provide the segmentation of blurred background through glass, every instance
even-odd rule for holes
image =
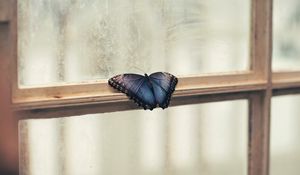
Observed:
[[[289,96],[274,97],[272,100],[271,126],[271,141],[270,148],[271,152],[270,167],[270,175],[280,175],[284,174],[291,175],[298,175],[300,171],[299,163],[300,161],[300,138],[299,140],[300,132],[300,126],[299,128],[300,120],[300,95],[287,95]]]
[[[196,75],[202,73],[242,71],[248,70],[249,66],[250,46],[250,0],[228,0],[224,1],[214,0],[207,1],[201,0],[142,0],[138,1],[126,0],[67,0],[63,1],[57,0],[20,0],[18,4],[18,57],[19,85],[24,86],[55,85],[63,83],[93,81],[101,79],[106,79],[116,74],[127,72],[144,74],[159,71],[168,71],[177,76],[188,75]]]
[[[300,0],[274,0],[273,3],[273,62],[273,71],[291,71],[300,70]]]
[[[27,155],[31,166],[25,167],[22,171],[32,175],[49,174],[79,175],[83,174],[146,175],[164,175],[168,174],[177,175],[194,175],[198,174],[213,175],[247,175],[248,121],[248,100],[231,101],[173,107],[166,110],[158,109],[151,111],[138,110],[125,112],[117,112],[105,114],[97,114],[57,119],[23,120],[20,126],[21,141],[28,145]]]

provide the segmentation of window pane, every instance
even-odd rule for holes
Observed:
[[[177,75],[191,75],[203,73],[237,71],[247,70],[249,64],[250,8],[250,0],[228,0],[224,1],[214,0],[207,1],[203,0],[142,0],[138,1],[128,0],[76,0],[42,0],[19,0],[18,5],[18,27],[19,83],[24,86],[53,85],[58,83],[92,81],[110,77],[116,74],[125,72],[146,73],[157,71],[167,71]]]
[[[174,107],[164,110],[158,109],[151,112],[142,110],[81,116],[59,119],[25,120],[20,123],[21,142],[28,147],[26,151],[30,165],[21,165],[23,172],[31,172],[31,174],[67,174],[74,175],[78,174],[149,175],[163,175],[168,174],[181,175],[194,174],[217,175],[247,175],[247,164],[248,114],[247,110],[248,104],[247,100],[234,101]]]
[[[299,163],[300,161],[300,124],[300,108],[299,110],[300,102],[300,95],[294,96],[288,96],[276,97],[272,99],[271,128],[271,150],[270,175],[284,175],[282,174],[291,175],[298,175],[300,171]]]
[[[273,69],[278,71],[279,70],[300,70],[300,0],[274,0],[273,17],[273,61]]]

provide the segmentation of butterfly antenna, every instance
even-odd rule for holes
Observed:
[[[139,70],[137,71],[141,71],[141,73],[145,73],[145,71],[138,67],[134,66],[133,67],[133,68]]]

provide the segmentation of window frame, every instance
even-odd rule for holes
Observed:
[[[252,0],[251,5],[251,20],[250,53],[249,57],[250,61],[250,70],[242,72],[221,73],[208,75],[200,75],[196,77],[179,77],[179,83],[174,94],[171,106],[229,100],[240,99],[248,99],[249,103],[248,162],[248,175],[265,175],[269,174],[269,156],[270,124],[270,105],[272,96],[292,94],[300,93],[300,71],[296,72],[272,72],[271,68],[272,48],[272,0]],[[18,120],[32,118],[54,118],[86,114],[108,112],[138,109],[125,96],[112,90],[108,86],[105,80],[90,84],[70,84],[51,87],[25,88],[20,89],[17,84],[18,80],[17,71],[17,0],[5,0],[0,2],[0,27],[7,32],[0,33],[0,45],[6,45],[10,47],[0,47],[0,64],[11,68],[7,73],[9,82],[6,86],[11,89],[11,103],[15,116]],[[19,143],[20,156],[19,160],[21,172],[23,166],[29,164],[25,150],[26,144]]]
[[[268,7],[263,4],[268,2],[261,2],[258,0],[252,0],[251,9],[250,53],[249,54],[250,60],[249,70],[245,71],[224,73],[217,73],[206,75],[202,75],[191,77],[179,77],[179,82],[174,93],[173,98],[174,99],[185,96],[203,95],[210,94],[218,94],[236,92],[264,90],[267,84],[266,76],[268,75],[267,70],[263,67],[268,60],[268,41],[269,37],[264,33],[269,30],[268,24],[265,24],[263,18],[254,18],[257,16],[267,16]],[[69,106],[78,106],[93,104],[103,104],[117,102],[124,102],[124,105],[128,100],[124,95],[117,93],[109,87],[106,80],[100,80],[94,83],[87,84],[69,84],[47,87],[25,88],[18,88],[17,58],[14,58],[13,67],[13,94],[12,99],[15,110],[19,111],[22,110],[45,109]],[[14,16],[12,19],[14,37],[17,36],[17,5],[15,2],[14,7]],[[17,53],[17,45],[14,45],[15,51]],[[17,41],[17,37],[13,40]],[[116,112],[120,109],[116,108]]]

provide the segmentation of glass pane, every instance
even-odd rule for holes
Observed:
[[[284,175],[282,174],[291,175],[299,175],[300,169],[299,165],[300,159],[300,112],[299,105],[300,107],[300,95],[295,95],[293,96],[288,96],[276,97],[272,99],[271,128],[271,148],[270,171],[270,175]]]
[[[300,70],[300,0],[274,0],[273,17],[273,68],[275,71],[284,70],[288,71],[293,70]]]
[[[63,0],[19,0],[18,5],[18,27],[19,83],[24,86],[53,85],[61,83],[93,81],[110,77],[115,74],[127,72],[140,73],[150,73],[156,71],[167,71],[177,75],[192,75],[202,73],[238,71],[247,70],[249,65],[250,8],[250,0],[228,0],[224,1],[214,0],[207,1],[203,0],[141,0],[137,1],[131,0]]]
[[[223,102],[173,107],[164,110],[156,109],[151,112],[142,110],[80,116],[60,119],[23,120],[20,125],[20,139],[27,149],[25,150],[29,165],[21,165],[22,171],[32,174],[54,174],[79,175],[83,174],[96,175],[164,175],[168,174],[177,175],[194,175],[198,174],[213,175],[247,175],[247,161],[248,101],[244,100]]]

